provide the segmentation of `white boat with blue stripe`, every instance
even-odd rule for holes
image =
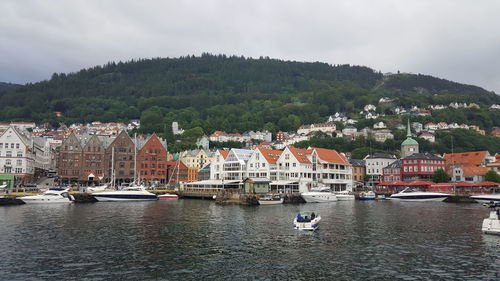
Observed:
[[[129,186],[131,187],[126,187],[121,190],[106,192],[93,193],[94,198],[100,202],[115,201],[145,201],[158,200],[158,196],[155,194],[147,191],[144,186]]]
[[[404,190],[398,193],[392,194],[390,197],[386,198],[391,200],[408,201],[421,202],[424,201],[443,201],[447,198],[451,196],[450,194],[434,192],[414,191],[408,188],[405,188]]]

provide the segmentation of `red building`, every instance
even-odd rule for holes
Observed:
[[[426,153],[415,153],[402,159],[401,158],[402,164],[402,181],[423,180],[431,180],[433,175],[436,170],[441,169],[445,170],[445,160],[442,158],[432,154]]]
[[[401,160],[397,160],[395,161],[389,165],[383,168],[383,181],[386,182],[402,181],[402,165]]]
[[[167,165],[168,153],[166,148],[166,144],[159,139],[156,135],[152,135],[146,142],[143,147],[139,151],[137,157],[139,173],[140,180],[148,185],[155,183],[165,184],[167,181]]]
[[[167,185],[170,186],[177,186],[179,182],[187,182],[188,180],[188,168],[182,161],[178,160],[172,160],[167,162]]]

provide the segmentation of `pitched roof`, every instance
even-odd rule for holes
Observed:
[[[402,163],[400,159],[397,160],[385,167],[382,169],[397,169],[402,167]]]
[[[428,153],[415,153],[411,155],[404,158],[403,159],[403,160],[412,159],[416,159],[433,160],[444,160],[444,159],[438,156]]]
[[[218,150],[220,154],[221,154],[224,159],[226,159],[230,151],[228,150]]]
[[[364,167],[366,166],[366,162],[364,160],[356,159],[350,159],[349,161],[352,166],[355,167]]]
[[[486,157],[488,153],[488,151],[475,151],[473,152],[455,153],[445,154],[444,157],[445,161],[446,159],[447,164],[453,164],[459,166],[480,166]]]
[[[275,164],[282,153],[284,151],[278,150],[272,150],[259,147],[258,149],[262,154],[265,158],[268,163],[271,164]]]
[[[379,158],[388,159],[395,159],[397,158],[393,155],[381,153],[376,153],[372,155],[370,155],[364,159],[375,159]]]
[[[311,164],[311,162],[308,158],[307,155],[311,154],[312,151],[305,149],[301,149],[290,146],[288,147],[289,150],[299,162],[299,163],[306,164]]]
[[[313,148],[313,149],[317,154],[320,159],[326,162],[330,163],[334,163],[349,164],[349,163],[345,157],[337,152],[336,150],[332,149],[317,148]]]

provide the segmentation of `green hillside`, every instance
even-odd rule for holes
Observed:
[[[143,132],[161,132],[175,119],[183,129],[202,128],[206,134],[218,129],[233,132],[267,129],[272,131],[281,130],[287,131],[297,129],[300,124],[325,121],[327,116],[336,112],[357,113],[368,103],[376,104],[381,97],[394,97],[396,104],[424,106],[430,104],[447,104],[451,102],[474,102],[484,107],[495,103],[500,104],[500,97],[479,87],[461,84],[429,76],[404,74],[388,77],[367,67],[346,65],[333,65],[317,62],[299,62],[262,58],[256,59],[232,56],[205,54],[199,57],[161,58],[136,60],[128,62],[110,63],[68,74],[54,74],[50,80],[26,85],[6,92],[1,96],[0,111],[0,121],[16,121],[28,120],[37,122],[72,123],[95,121],[124,121],[141,118]],[[500,126],[500,120],[485,109],[467,115],[473,123],[487,127]],[[56,118],[54,112],[62,112],[62,117]]]

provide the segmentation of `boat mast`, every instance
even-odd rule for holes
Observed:
[[[114,190],[115,181],[114,183],[115,179],[114,162],[114,145],[112,148],[111,166],[111,186]]]
[[[137,181],[137,166],[136,168],[137,162],[137,133],[135,133],[134,136],[134,178],[133,183],[136,184],[137,184],[136,179]]]

